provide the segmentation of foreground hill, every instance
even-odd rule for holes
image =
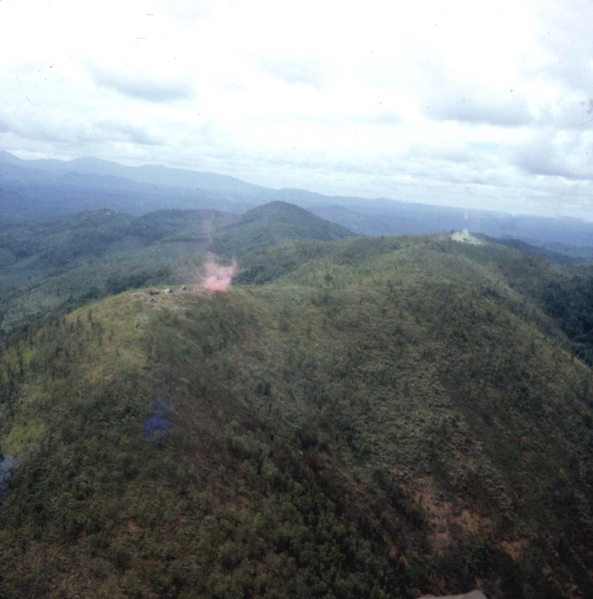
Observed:
[[[4,496],[0,501],[0,594],[8,598],[47,597],[413,597],[419,592],[461,592],[480,586],[490,598],[585,597],[593,583],[593,381],[591,369],[562,348],[569,344],[558,322],[545,314],[538,299],[548,284],[563,285],[567,275],[543,261],[507,247],[456,243],[443,236],[428,238],[349,238],[330,243],[303,241],[260,250],[241,259],[244,284],[218,295],[176,290],[176,296],[125,293],[85,307],[13,341],[5,351],[0,372],[0,450],[4,455]]]
[[[238,216],[217,210],[161,210],[139,217],[112,210],[86,211],[47,221],[14,222],[0,230],[0,321],[0,337],[34,318],[79,302],[122,291],[127,288],[160,283],[167,277],[178,282],[189,282],[186,265],[197,263],[189,257],[213,253],[226,257],[239,256],[255,249],[293,239],[308,239],[326,241],[352,235],[350,231],[326,221],[296,206],[283,202],[272,202]],[[182,264],[173,265],[173,261],[180,259]]]

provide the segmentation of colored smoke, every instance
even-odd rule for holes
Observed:
[[[150,415],[145,421],[143,425],[143,434],[144,438],[153,443],[162,444],[168,439],[171,427],[171,423],[164,417],[160,415]]]
[[[205,263],[205,271],[201,283],[202,287],[207,290],[219,292],[226,292],[230,288],[233,277],[237,275],[238,271],[237,262],[233,259],[231,266],[224,266],[211,259]]]
[[[163,445],[169,437],[171,426],[171,422],[167,419],[173,412],[172,403],[174,398],[169,393],[165,386],[156,389],[152,397],[152,401],[153,409],[152,414],[148,416],[143,424],[142,430],[144,438],[151,442],[159,445]]]
[[[8,483],[11,473],[11,469],[15,466],[16,462],[7,455],[0,454],[0,497],[5,496],[8,492]]]

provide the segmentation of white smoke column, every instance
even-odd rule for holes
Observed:
[[[230,266],[224,266],[219,264],[214,260],[210,259],[205,264],[205,272],[202,278],[201,284],[203,288],[210,291],[225,292],[230,288],[233,277],[239,272],[235,258]]]

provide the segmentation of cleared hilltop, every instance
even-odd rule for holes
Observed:
[[[137,217],[111,209],[83,212],[46,221],[28,221],[11,224],[0,230],[0,338],[35,319],[60,309],[132,287],[156,284],[166,279],[189,282],[205,255],[211,252],[223,257],[241,256],[253,250],[289,239],[306,239],[328,241],[354,235],[349,230],[324,220],[301,208],[284,202],[275,201],[248,211],[240,216],[215,210],[161,210]]]

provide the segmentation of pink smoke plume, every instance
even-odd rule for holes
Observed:
[[[225,292],[230,288],[233,277],[239,272],[235,258],[230,266],[222,266],[212,259],[205,262],[205,271],[201,283],[202,287],[207,290],[219,292]]]

